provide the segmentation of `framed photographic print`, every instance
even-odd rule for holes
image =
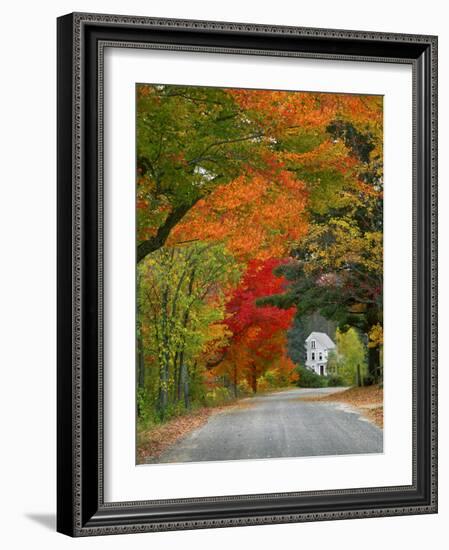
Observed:
[[[78,13],[58,18],[58,532],[78,536],[428,513],[437,512],[437,282],[436,277],[437,37]]]

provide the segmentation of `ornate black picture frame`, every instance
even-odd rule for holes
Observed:
[[[354,518],[429,513],[437,512],[437,131],[437,37],[429,36],[273,26],[75,13],[58,18],[58,389],[58,463],[57,530],[68,535],[80,536]],[[413,300],[413,483],[409,486],[380,487],[295,493],[238,495],[225,497],[184,498],[156,501],[149,493],[147,501],[110,503],[104,501],[103,486],[103,241],[102,108],[104,44],[114,44],[118,47],[160,47],[180,50],[280,56],[299,56],[311,58],[404,63],[412,66],[413,80]]]

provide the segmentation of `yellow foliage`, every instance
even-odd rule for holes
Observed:
[[[374,348],[381,347],[383,344],[383,327],[378,323],[372,327],[369,333],[369,340],[368,347],[370,348]]]

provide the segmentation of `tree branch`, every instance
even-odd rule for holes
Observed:
[[[259,138],[263,136],[263,132],[257,132],[243,137],[226,140],[222,140],[208,145],[197,157],[192,159],[188,161],[188,164],[194,164],[198,162],[198,160],[202,159],[207,152],[212,148],[224,145],[241,142],[247,141],[253,139]]]
[[[137,248],[137,264],[141,261],[149,254],[162,247],[168,238],[171,231],[177,223],[179,223],[194,205],[200,200],[201,196],[199,196],[187,204],[185,204],[173,209],[167,217],[163,225],[158,228],[156,235],[140,243]]]

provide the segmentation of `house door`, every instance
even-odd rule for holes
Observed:
[[[320,375],[323,376],[324,374],[324,365],[320,365]]]

